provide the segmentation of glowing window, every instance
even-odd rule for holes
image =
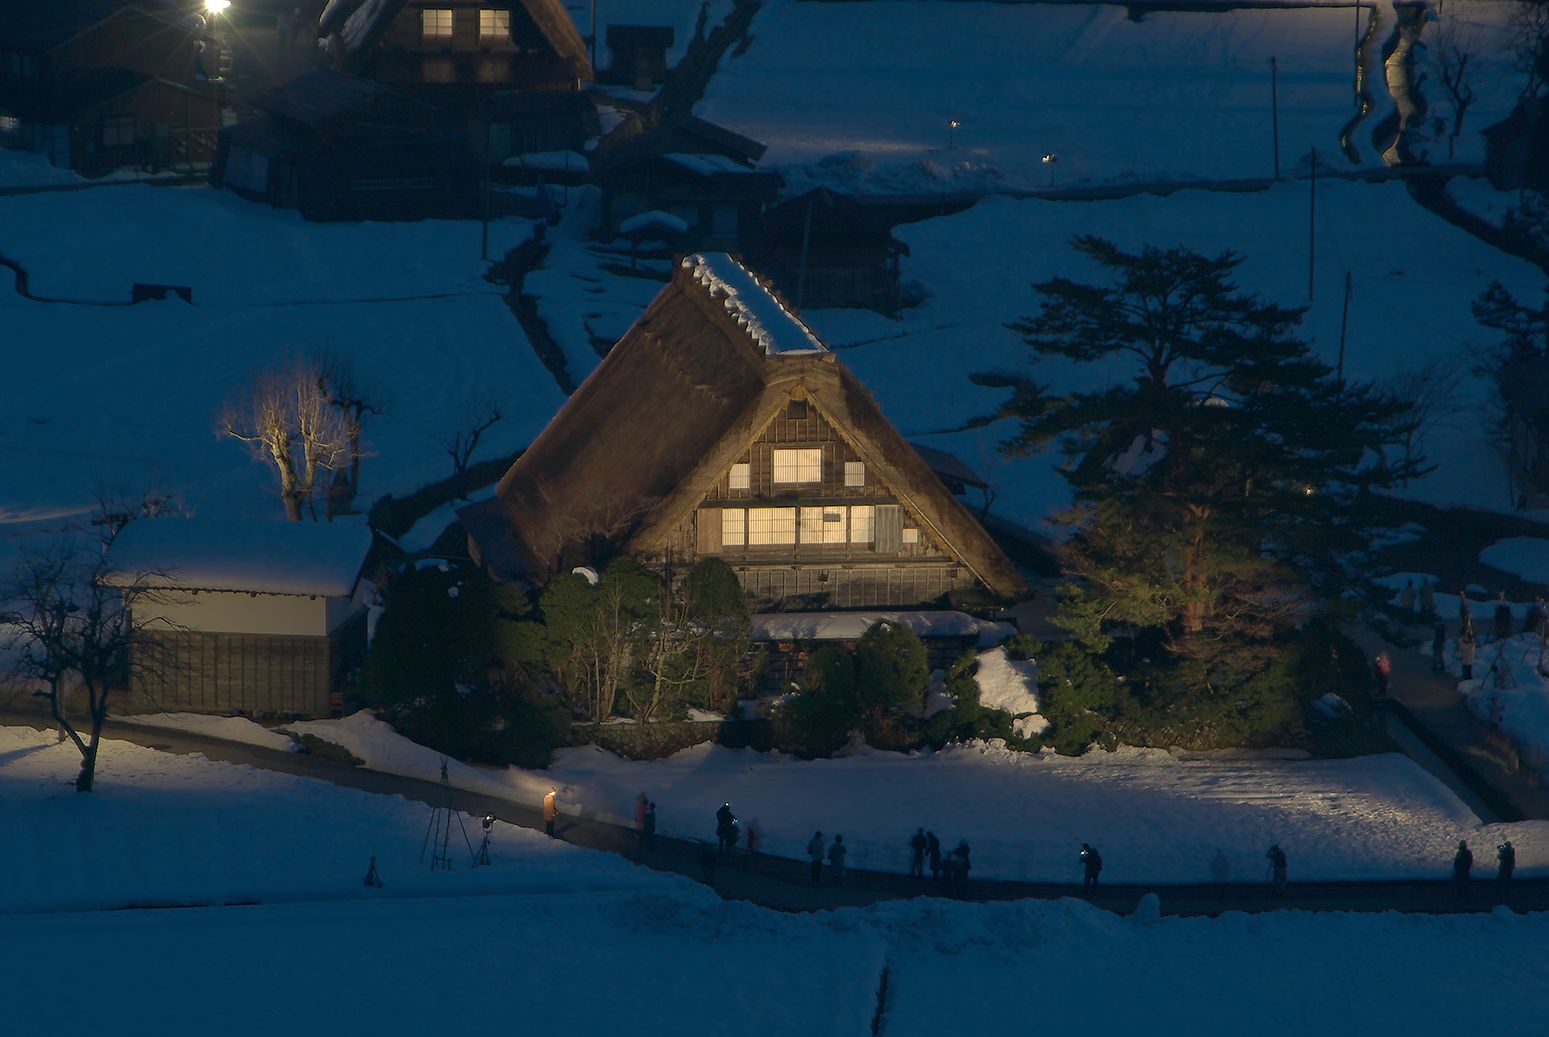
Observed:
[[[729,489],[734,490],[751,490],[751,464],[747,463],[733,464],[730,472]]]
[[[859,461],[845,461],[845,487],[863,487],[865,483],[865,465]]]
[[[745,528],[746,514],[742,509],[722,509],[722,546],[743,546],[746,542],[746,532]]]
[[[796,523],[797,513],[795,508],[752,508],[747,510],[747,542],[749,546],[758,545],[791,544],[796,543]]]
[[[905,544],[915,544],[919,542],[919,529],[911,527],[902,528],[901,535],[901,542]]]
[[[867,505],[850,507],[850,543],[873,543],[875,538],[875,510],[874,506]]]
[[[449,9],[425,9],[421,11],[422,25],[422,35],[424,39],[450,40],[453,33],[453,11]]]
[[[773,450],[773,472],[772,481],[777,484],[806,483],[817,483],[822,481],[822,448],[777,449]]]
[[[805,507],[800,509],[800,539],[803,544],[844,544],[847,540],[846,507]]]
[[[479,15],[479,35],[481,40],[510,39],[510,10],[480,10]]]

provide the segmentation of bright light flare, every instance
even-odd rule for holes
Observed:
[[[231,6],[231,0],[204,0],[204,6],[207,11],[212,14],[217,14],[226,10]]]

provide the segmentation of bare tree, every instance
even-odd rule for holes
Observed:
[[[502,419],[503,415],[500,409],[494,404],[486,404],[483,408],[472,409],[466,413],[480,413],[483,417],[470,419],[467,426],[457,431],[451,439],[441,441],[453,463],[453,477],[461,476],[466,472],[472,455],[476,449],[483,434]]]
[[[665,707],[681,703],[688,689],[704,680],[709,670],[710,656],[696,649],[709,634],[696,620],[680,587],[668,578],[652,603],[654,608],[640,630],[640,668],[644,679],[628,682],[623,690],[626,703],[637,722],[644,723],[654,720]]]
[[[320,389],[325,395],[330,406],[338,410],[344,420],[347,439],[348,482],[351,497],[359,487],[363,429],[367,416],[381,415],[377,392],[368,387],[349,360],[334,354],[324,354],[317,363]]]
[[[1510,46],[1517,68],[1525,77],[1520,99],[1526,100],[1540,96],[1549,86],[1549,0],[1524,0],[1517,4],[1511,23],[1512,42]]]
[[[350,456],[350,427],[343,411],[331,404],[319,363],[308,359],[260,376],[250,389],[229,405],[222,419],[221,433],[248,444],[254,458],[273,467],[288,520],[301,521],[304,511],[317,519],[314,494],[321,473],[338,471]]]
[[[14,610],[6,615],[6,647],[15,655],[14,676],[43,686],[35,693],[46,700],[59,730],[74,743],[83,761],[75,783],[78,792],[92,791],[101,736],[114,693],[127,685],[130,644],[138,644],[145,629],[135,614],[136,604],[156,595],[167,595],[160,573],[117,571],[108,552],[124,524],[105,521],[95,536],[77,531],[64,534],[44,548],[25,552],[11,572],[3,595]],[[69,717],[68,702],[76,693],[85,698],[86,732]],[[136,650],[155,654],[154,642]]]
[[[1459,385],[1463,372],[1456,359],[1444,357],[1398,371],[1389,381],[1389,387],[1395,398],[1411,401],[1411,425],[1398,445],[1406,469],[1426,456],[1425,446],[1432,433],[1453,423]],[[1406,478],[1401,485],[1409,485]]]
[[[1461,133],[1467,111],[1476,99],[1474,84],[1474,67],[1471,63],[1477,48],[1475,34],[1467,22],[1471,5],[1454,2],[1449,16],[1439,22],[1432,45],[1428,48],[1432,54],[1438,76],[1452,109],[1452,123],[1448,144],[1448,158],[1454,157],[1456,142]]]

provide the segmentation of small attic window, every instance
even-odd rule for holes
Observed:
[[[809,414],[809,408],[807,399],[793,399],[788,403],[787,416],[788,420],[804,420],[808,418]]]
[[[865,483],[865,467],[863,462],[857,461],[845,461],[845,487],[863,487]]]
[[[739,463],[731,465],[729,481],[729,489],[735,491],[739,490],[746,491],[751,489],[751,463]]]
[[[917,544],[919,541],[919,532],[918,528],[910,527],[902,528],[901,535],[901,541],[905,544]]]

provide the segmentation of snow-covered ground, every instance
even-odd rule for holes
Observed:
[[[1373,134],[1395,108],[1385,84],[1381,53],[1397,27],[1393,4],[1270,7],[1203,13],[1143,9],[1146,5],[881,2],[830,4],[769,0],[754,20],[747,53],[723,60],[695,113],[769,144],[764,165],[784,167],[792,193],[816,185],[900,194],[1004,188],[1030,189],[1108,183],[1269,177],[1274,172],[1271,59],[1277,62],[1280,169],[1292,171],[1312,149],[1341,169],[1383,165]],[[1509,113],[1519,83],[1501,39],[1513,4],[1455,1],[1426,27],[1427,38],[1444,31],[1465,42],[1475,96],[1455,158],[1477,161],[1483,152],[1478,130]],[[1341,136],[1357,117],[1355,42],[1378,21],[1363,71],[1373,107],[1349,133],[1357,158],[1343,154]],[[1451,113],[1424,50],[1415,76],[1434,115]],[[1447,160],[1444,142],[1427,146],[1433,161]]]
[[[564,398],[503,302],[500,287],[483,282],[476,222],[318,224],[214,189],[125,186],[0,198],[0,253],[27,269],[33,294],[78,303],[34,303],[14,293],[11,272],[0,269],[0,321],[9,350],[0,404],[0,521],[15,522],[88,510],[101,489],[170,492],[199,515],[267,516],[280,513],[268,471],[215,431],[222,407],[258,374],[303,354],[322,353],[348,361],[383,412],[368,420],[360,506],[388,493],[404,494],[452,472],[443,445],[486,400],[497,400],[506,417],[483,436],[479,458],[510,452],[528,443]],[[132,281],[189,285],[194,304],[173,300],[126,306]],[[529,233],[525,220],[492,225],[492,254],[498,255]]]
[[[578,1036],[617,1032],[622,1020],[644,1033],[854,1035],[870,1034],[882,968],[889,970],[883,1032],[904,1035],[1001,1031],[1035,1014],[1040,1026],[1103,1032],[1186,1032],[1214,1037],[1484,1030],[1518,1032],[1549,1009],[1549,977],[1540,966],[1549,916],[1508,913],[1444,916],[1276,913],[1197,918],[1118,917],[1076,900],[980,904],[924,899],[804,915],[778,913],[718,898],[695,883],[519,830],[498,826],[492,867],[433,872],[418,859],[428,815],[423,804],[109,741],[98,791],[85,797],[70,790],[75,751],[29,729],[0,727],[0,800],[9,833],[0,844],[0,959],[27,984],[5,1007],[8,1030],[80,1035],[101,1031],[183,1033],[207,1029],[212,1018],[232,1037],[290,1032],[405,1032],[497,1026]],[[104,910],[130,904],[211,903],[245,903],[171,911]],[[385,886],[367,890],[360,880],[373,853]],[[83,946],[105,967],[79,968]],[[1468,970],[1473,961],[1489,974],[1484,985]]]
[[[853,867],[904,871],[908,836],[922,824],[951,846],[966,838],[973,848],[976,875],[1060,883],[1075,874],[1075,851],[1084,840],[1100,846],[1114,882],[1261,881],[1263,849],[1275,841],[1287,849],[1300,879],[1430,878],[1443,876],[1458,838],[1516,842],[1524,875],[1549,871],[1549,822],[1484,826],[1446,787],[1405,757],[1391,754],[1344,760],[1277,759],[1275,754],[1179,754],[1135,748],[1074,758],[1018,753],[990,743],[909,755],[870,751],[832,760],[796,761],[779,755],[701,745],[654,762],[628,761],[594,747],[561,750],[551,770],[489,769],[449,763],[449,778],[455,786],[536,806],[550,785],[557,786],[563,811],[628,825],[640,791],[657,802],[661,832],[696,839],[712,838],[715,808],[727,801],[745,823],[757,822],[771,853],[799,858],[813,830],[845,834]],[[316,735],[346,748],[376,770],[436,781],[442,758],[363,712],[349,718],[288,724],[285,730]]]

